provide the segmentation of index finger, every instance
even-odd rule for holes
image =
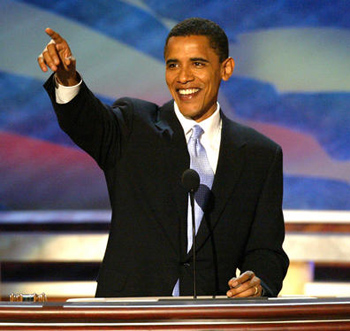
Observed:
[[[61,34],[59,34],[52,29],[50,28],[46,28],[45,31],[51,38],[56,44],[59,43],[63,42],[65,40],[59,35]]]
[[[246,271],[238,277],[236,278],[231,279],[229,282],[229,286],[232,287],[236,287],[241,284],[244,283],[249,280],[253,278],[256,275],[251,271]]]

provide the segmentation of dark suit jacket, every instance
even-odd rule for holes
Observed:
[[[97,296],[170,296],[176,281],[180,278],[180,295],[192,295],[193,288],[192,251],[186,254],[187,228],[187,193],[181,184],[182,173],[189,167],[190,161],[183,130],[174,112],[173,101],[161,107],[145,101],[127,98],[117,100],[112,107],[104,106],[88,89],[84,83],[78,95],[66,105],[60,105],[55,102],[53,79],[51,77],[45,84],[53,103],[61,128],[83,149],[95,159],[105,175],[112,209],[112,220],[108,243],[98,278]],[[288,259],[282,248],[284,237],[284,226],[282,210],[282,152],[279,146],[254,130],[232,122],[221,113],[223,124],[219,158],[210,201],[197,236],[197,295],[226,294],[229,279],[236,275],[236,268],[242,271],[253,270],[262,280],[266,295],[273,296],[279,293],[288,265]]]

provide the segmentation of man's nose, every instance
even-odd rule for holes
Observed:
[[[178,77],[178,81],[183,84],[193,80],[194,78],[192,71],[187,67],[182,67],[179,72]]]

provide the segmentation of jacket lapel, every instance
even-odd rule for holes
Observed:
[[[159,118],[156,125],[160,132],[164,146],[164,163],[166,168],[165,172],[166,176],[164,185],[168,186],[171,193],[170,197],[173,197],[173,209],[174,217],[170,217],[171,221],[171,224],[162,220],[163,225],[168,236],[173,243],[174,248],[178,251],[179,247],[179,243],[185,250],[186,245],[184,235],[186,233],[187,211],[187,202],[188,196],[186,190],[182,187],[181,179],[183,172],[190,167],[190,161],[185,138],[182,127],[175,114],[173,104],[173,100],[163,106],[160,110],[159,114]],[[173,235],[177,233],[179,236]]]
[[[205,214],[200,226],[197,236],[197,251],[206,242],[219,220],[221,215],[233,192],[243,169],[245,160],[245,142],[239,133],[239,126],[221,114],[222,118],[222,132],[218,163],[216,172],[212,188],[212,195]]]
[[[186,256],[187,223],[187,215],[188,195],[181,183],[181,177],[184,171],[190,167],[190,160],[184,135],[183,130],[174,112],[173,100],[163,106],[160,110],[158,119],[156,126],[162,136],[162,140],[164,145],[164,154],[167,180],[164,184],[168,186],[171,191],[174,198],[174,212],[178,217],[173,217],[170,225],[162,219],[162,224],[175,249],[178,249],[180,240],[183,256]],[[245,160],[245,141],[239,133],[239,125],[230,120],[221,112],[222,122],[222,135],[217,168],[212,188],[212,195],[206,212],[199,229],[196,239],[197,251],[207,241],[220,218],[220,217],[234,190],[243,168]],[[192,254],[192,248],[187,257],[189,258]],[[179,233],[180,237],[174,236],[174,233]],[[178,228],[180,224],[180,233]]]

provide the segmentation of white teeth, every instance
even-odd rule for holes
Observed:
[[[179,92],[179,94],[184,95],[194,94],[195,93],[199,91],[199,89],[180,89]]]

